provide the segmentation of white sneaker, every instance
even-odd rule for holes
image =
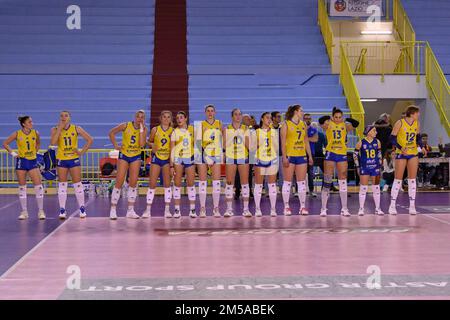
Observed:
[[[245,217],[252,217],[252,213],[248,210],[244,210],[242,215]]]
[[[388,185],[384,185],[383,188],[382,192],[383,191],[384,192],[388,192],[389,188],[389,186]]]
[[[231,217],[233,214],[232,210],[226,210],[223,216],[226,217]]]
[[[258,208],[259,209],[255,209],[255,217],[261,217],[262,215],[262,211]]]
[[[196,213],[195,209],[191,209],[193,210],[190,210],[190,212],[189,216],[192,218],[196,218],[197,217],[197,213]]]
[[[220,218],[221,216],[219,209],[220,208],[214,208],[213,211],[213,216],[216,218]]]
[[[65,209],[60,209],[59,219],[64,220],[67,218],[66,212]]]
[[[81,207],[80,208],[80,212],[79,217],[83,219],[86,218],[87,214],[86,213],[85,207],[83,206]]]
[[[45,212],[43,210],[39,210],[38,213],[38,219],[41,220],[45,220],[46,218]]]
[[[200,210],[200,214],[199,217],[201,218],[205,218],[206,216],[206,210],[205,208],[201,208]]]
[[[110,211],[110,220],[117,220],[117,215],[116,208],[111,208]]]
[[[28,219],[29,215],[27,211],[22,211],[19,216],[18,219],[20,220],[24,220]]]
[[[165,211],[164,217],[167,218],[172,218],[172,213],[171,215],[170,211]]]
[[[309,212],[307,208],[301,208],[299,212],[299,215],[305,215],[303,216],[309,215]]]
[[[288,207],[286,208],[284,208],[284,212],[283,212],[285,216],[291,216],[292,212],[290,208]]]
[[[322,217],[326,217],[327,215],[327,209],[321,209],[320,216]]]
[[[418,211],[417,213],[415,206],[410,206],[409,209],[409,214],[412,215],[417,215]]]
[[[341,216],[343,216],[347,217],[351,216],[350,211],[349,213],[348,209],[342,209],[341,212]]]
[[[365,212],[364,213],[364,208],[360,208],[358,212],[358,216],[364,216]]]
[[[146,209],[142,215],[141,218],[146,219],[151,217],[151,211],[150,209]]]
[[[271,210],[270,214],[272,218],[273,217],[277,217],[277,212],[275,210]]]
[[[384,215],[384,212],[380,209],[376,209],[375,212],[376,215]]]
[[[139,219],[140,217],[141,216],[137,215],[135,211],[133,210],[135,209],[127,211],[126,218],[133,219]]]
[[[396,206],[394,205],[390,205],[389,209],[388,211],[390,215],[397,215],[397,213]]]
[[[176,209],[175,210],[173,215],[174,216],[172,217],[177,219],[181,217],[181,215],[180,210]]]

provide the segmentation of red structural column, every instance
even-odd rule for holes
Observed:
[[[155,125],[158,121],[161,110],[182,111],[188,112],[188,84],[187,61],[187,31],[186,0],[155,0],[155,7],[154,55],[152,83],[151,112],[151,126]]]

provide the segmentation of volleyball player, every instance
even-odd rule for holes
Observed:
[[[418,168],[418,145],[422,147],[422,138],[420,134],[420,125],[419,121],[420,111],[418,107],[412,105],[407,108],[405,117],[395,123],[391,136],[391,142],[396,148],[395,171],[395,177],[391,192],[391,201],[389,209],[389,213],[393,215],[397,214],[396,201],[399,191],[401,188],[404,171],[407,167],[408,181],[409,207],[409,213],[412,215],[418,214],[415,207],[416,187],[416,180]],[[422,151],[425,157],[427,152],[423,147]]]
[[[120,151],[117,164],[117,172],[115,184],[112,192],[111,199],[110,220],[117,220],[117,204],[120,197],[121,189],[128,174],[128,182],[129,186],[127,194],[128,206],[126,217],[133,219],[139,218],[134,209],[134,205],[138,194],[137,184],[141,165],[141,152],[146,143],[147,131],[145,124],[145,110],[140,110],[135,113],[134,120],[129,122],[125,122],[111,129],[109,133],[109,137],[115,149]],[[122,145],[118,144],[115,136],[122,131]]]
[[[334,106],[332,112],[332,117],[328,116],[324,116],[319,119],[319,122],[326,132],[327,144],[324,165],[324,178],[322,190],[322,206],[320,216],[327,216],[327,203],[331,187],[334,170],[337,169],[338,176],[339,190],[342,205],[341,212],[341,216],[350,216],[347,205],[347,172],[348,168],[347,157],[347,148],[346,144],[347,140],[347,133],[358,127],[359,123],[357,120],[350,118],[346,118],[344,122],[343,111]]]
[[[21,207],[21,212],[19,216],[20,221],[28,218],[27,201],[27,176],[31,177],[34,187],[36,200],[38,208],[38,218],[43,221],[46,217],[43,208],[43,204],[44,190],[42,185],[40,172],[37,165],[37,153],[40,147],[40,135],[33,127],[33,122],[31,116],[20,116],[18,120],[22,129],[13,132],[3,143],[3,146],[7,151],[16,161],[16,173],[18,180],[19,186],[18,190]],[[8,145],[14,141],[16,141],[18,152],[13,151]]]
[[[189,125],[188,118],[185,112],[181,111],[176,114],[176,128],[173,130],[171,138],[171,149],[170,166],[172,175],[174,178],[173,194],[174,206],[175,207],[173,217],[177,218],[181,217],[181,211],[180,207],[181,199],[181,187],[183,175],[186,179],[187,189],[190,206],[189,216],[192,218],[197,218],[196,207],[195,173],[194,154],[194,127]]]
[[[242,214],[245,218],[253,216],[249,210],[249,198],[250,194],[249,177],[249,154],[248,150],[249,146],[249,131],[248,127],[242,124],[242,114],[240,110],[236,108],[231,111],[232,122],[227,127],[223,129],[223,135],[225,151],[226,175],[226,186],[225,193],[227,208],[224,217],[229,217],[234,215],[232,204],[233,198],[233,190],[235,179],[237,169],[238,171],[242,190],[243,204],[243,210]]]
[[[67,111],[60,112],[60,120],[58,125],[51,130],[51,145],[57,145],[56,160],[57,160],[58,188],[58,197],[60,208],[59,218],[63,220],[67,218],[66,207],[68,180],[69,173],[72,179],[76,197],[79,207],[79,214],[80,218],[85,218],[86,214],[84,194],[84,190],[81,181],[81,168],[80,157],[85,154],[93,142],[93,138],[82,128],[71,123],[71,114]],[[80,135],[86,142],[81,150],[78,149],[78,143]]]
[[[202,155],[197,165],[199,177],[200,218],[206,217],[207,174],[208,172],[208,167],[210,168],[212,177],[213,217],[221,217],[219,209],[219,205],[221,189],[221,165],[223,162],[222,135],[222,124],[220,120],[215,119],[216,110],[213,105],[207,105],[205,108],[205,113],[206,119],[202,121],[198,129],[196,127],[196,140],[201,141]]]
[[[295,172],[297,182],[300,204],[299,215],[308,215],[309,213],[306,207],[306,181],[307,165],[313,165],[313,158],[311,153],[309,141],[307,133],[307,127],[303,120],[303,111],[301,105],[293,105],[288,108],[285,116],[286,120],[281,127],[281,143],[283,167],[283,174],[284,180],[282,190],[282,196],[284,204],[284,215],[288,216],[292,214],[289,203],[289,199],[291,190],[291,182]]]
[[[256,131],[256,150],[255,177],[254,195],[255,207],[255,217],[262,217],[262,212],[260,208],[261,196],[265,177],[267,177],[270,205],[271,206],[270,215],[274,217],[277,216],[276,208],[277,190],[276,184],[278,167],[278,151],[279,145],[278,130],[271,127],[272,119],[270,112],[265,112],[261,115],[260,126]]]
[[[364,206],[370,178],[372,178],[372,189],[375,206],[375,214],[380,215],[384,215],[384,213],[380,207],[380,199],[381,195],[380,186],[380,180],[382,161],[381,142],[376,138],[377,132],[375,126],[369,124],[364,131],[364,138],[357,143],[353,155],[355,166],[360,177],[359,206],[358,216],[363,216],[365,213]]]
[[[151,207],[154,199],[156,184],[162,170],[162,175],[163,181],[165,206],[164,215],[165,218],[171,218],[170,206],[172,197],[170,169],[170,155],[171,135],[173,131],[172,122],[172,112],[167,110],[161,112],[159,125],[152,128],[149,137],[148,143],[152,150],[152,158],[150,167],[149,184],[147,195],[147,206],[142,218],[149,218],[151,215]]]

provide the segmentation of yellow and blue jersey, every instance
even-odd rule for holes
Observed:
[[[297,124],[290,120],[286,120],[286,152],[288,157],[302,157],[306,156],[305,136],[306,134],[306,125],[304,121],[300,121]]]
[[[172,135],[171,140],[175,143],[173,153],[175,158],[187,159],[191,159],[194,155],[194,127],[190,124],[187,129],[179,128],[175,128]]]
[[[158,159],[163,160],[168,160],[170,156],[170,147],[171,135],[173,131],[173,127],[169,127],[166,131],[162,129],[161,125],[159,125],[156,130],[156,133],[154,139],[154,144],[156,147],[157,151],[154,153]]]
[[[413,121],[410,125],[405,119],[401,119],[401,126],[398,132],[397,137],[397,141],[402,147],[406,149],[406,155],[417,155],[418,151],[416,138],[418,133],[418,125],[417,121]],[[402,151],[397,148],[396,153],[401,155]]]
[[[216,119],[211,125],[208,121],[204,120],[202,123],[202,145],[203,151],[206,156],[212,157],[216,157],[221,155],[222,151],[222,125],[220,121]]]
[[[236,160],[248,159],[248,149],[245,144],[245,140],[248,135],[248,129],[245,125],[241,125],[237,130],[231,124],[226,127],[226,158]]]
[[[77,130],[75,125],[70,124],[68,128],[62,130],[58,140],[58,147],[56,157],[59,160],[71,160],[76,159],[80,156],[75,152],[78,148],[78,135]]]
[[[133,124],[133,122],[127,122],[126,127],[122,133],[122,144],[121,153],[128,157],[134,157],[140,155],[141,151],[140,142],[140,128],[136,129]]]
[[[346,125],[344,122],[340,123],[336,123],[330,120],[328,127],[326,131],[326,135],[327,141],[326,151],[331,152],[338,155],[347,155],[347,148],[346,144],[347,132]]]
[[[37,141],[37,135],[36,130],[32,129],[29,134],[25,134],[22,130],[18,130],[17,133],[16,141],[18,149],[18,156],[19,158],[23,158],[28,160],[32,160],[36,159],[37,155],[37,149],[36,151]]]
[[[276,129],[271,128],[267,130],[260,128],[256,130],[257,147],[256,158],[261,161],[265,163],[272,161],[278,158],[277,150],[278,138],[278,133]]]

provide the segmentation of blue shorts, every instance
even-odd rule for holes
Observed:
[[[396,159],[404,159],[409,160],[413,158],[418,156],[417,154],[415,155],[409,155],[397,154],[396,157]]]
[[[160,159],[155,155],[154,156],[153,154],[151,163],[152,165],[155,164],[161,167],[162,167],[169,164],[170,162],[170,160],[168,159],[164,160]]]
[[[341,162],[348,162],[347,155],[339,155],[335,153],[328,151],[326,151],[325,158],[326,161]]]
[[[272,166],[273,165],[277,165],[278,163],[277,159],[276,159],[269,161],[264,161],[257,159],[256,160],[255,166],[258,167],[267,168]]]
[[[194,162],[194,158],[193,156],[190,158],[186,158],[176,157],[174,160],[174,164],[179,165],[183,165],[184,168],[188,168],[195,164]]]
[[[226,163],[227,164],[231,164],[238,165],[247,164],[249,163],[249,159],[248,158],[242,159],[238,159],[228,158],[227,156],[225,164]]]
[[[209,156],[205,154],[203,154],[201,163],[210,165],[215,164],[221,164],[222,161],[221,156]]]
[[[380,173],[380,168],[374,168],[360,167],[360,175],[376,177],[374,176],[380,176],[381,172]]]
[[[307,164],[308,163],[307,158],[306,156],[288,156],[288,160],[290,164],[299,165],[303,164]]]
[[[126,161],[128,163],[132,163],[138,160],[141,160],[141,156],[140,155],[132,156],[134,157],[129,157],[120,152],[119,155],[118,159]]]
[[[15,169],[17,170],[21,170],[28,171],[38,168],[37,161],[37,159],[30,160],[25,158],[17,158],[16,161],[16,165]]]
[[[80,166],[80,162],[79,158],[75,158],[77,159],[65,160],[61,160],[57,159],[57,167],[65,168],[69,169]]]

